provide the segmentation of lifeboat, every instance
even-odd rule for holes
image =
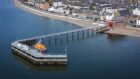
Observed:
[[[43,44],[40,42],[38,42],[38,43],[34,45],[35,49],[40,50],[38,51],[43,51],[47,50],[47,49],[44,44]]]

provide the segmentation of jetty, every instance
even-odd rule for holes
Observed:
[[[109,28],[103,27],[90,27],[86,28],[83,28],[69,31],[56,33],[42,36],[35,37],[26,39],[18,40],[14,42],[12,42],[11,47],[12,45],[12,49],[14,52],[15,53],[21,56],[26,59],[27,59],[31,62],[35,64],[42,64],[40,65],[45,64],[67,64],[68,59],[67,56],[67,50],[65,47],[65,52],[61,53],[50,53],[43,51],[43,52],[38,50],[34,47],[33,47],[36,43],[37,45],[38,40],[48,41],[48,45],[50,45],[52,40],[51,38],[55,38],[55,43],[57,43],[57,36],[61,41],[61,42],[65,39],[67,41],[68,41],[70,37],[73,41],[74,40],[76,36],[77,38],[78,39],[86,37],[84,36],[87,35],[85,36],[93,35],[95,31],[96,32],[102,32],[108,29]]]

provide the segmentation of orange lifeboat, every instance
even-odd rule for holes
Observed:
[[[35,49],[39,50],[40,51],[45,51],[47,49],[44,44],[43,44],[39,42],[38,43],[34,45]]]

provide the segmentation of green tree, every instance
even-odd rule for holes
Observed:
[[[117,10],[114,14],[114,19],[120,21],[119,17],[120,19],[120,13],[118,8]]]
[[[46,2],[48,2],[51,7],[53,4],[53,0],[46,0]]]
[[[115,17],[119,17],[120,15],[120,13],[118,9],[117,10],[114,14]]]
[[[70,14],[72,14],[73,8],[71,7],[69,7]]]
[[[90,3],[89,9],[94,10],[96,10],[96,5],[97,4],[93,3],[91,5]]]

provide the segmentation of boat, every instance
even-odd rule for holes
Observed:
[[[47,50],[47,49],[44,44],[40,41],[38,43],[34,45],[34,48],[42,52],[46,50]]]

